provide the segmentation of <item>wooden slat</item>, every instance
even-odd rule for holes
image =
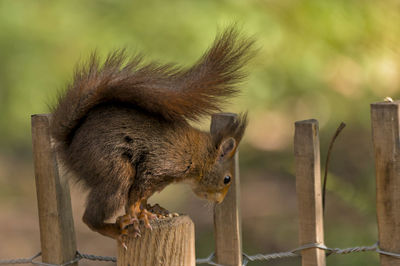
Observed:
[[[42,261],[47,263],[60,264],[70,261],[75,257],[76,251],[76,247],[74,227],[71,207],[71,203],[68,182],[64,177],[59,175],[59,172],[56,155],[54,151],[49,131],[49,125],[50,115],[32,115],[31,119],[32,125],[32,132],[33,154],[37,195],[42,255]],[[78,263],[72,264],[77,265]]]
[[[231,167],[233,182],[223,202],[215,205],[214,212],[214,223],[216,262],[223,265],[235,266],[242,265],[242,253],[241,230],[240,198],[240,182],[239,175],[238,152],[235,153]],[[221,128],[225,125],[232,122],[237,118],[237,114],[227,113],[220,113],[212,116],[211,128],[210,130],[211,134],[215,134]]]
[[[296,187],[298,203],[299,221],[299,244],[302,245],[314,243],[324,243],[323,217],[321,188],[320,165],[320,155],[319,134],[318,121],[312,120],[299,121],[295,123],[295,132],[294,143],[296,178]],[[310,248],[301,252],[303,266],[326,266],[325,255],[325,251],[317,248]]]
[[[126,242],[127,249],[124,248],[118,240],[118,249],[117,266],[142,266],[165,265],[195,266],[195,249],[194,224],[188,216],[181,216],[177,217],[169,218],[151,221],[152,230],[146,229],[143,224],[140,227],[142,237],[134,238],[132,232]]]
[[[379,235],[379,244],[381,249],[389,252],[400,253],[400,158],[399,115],[399,101],[391,103],[390,102],[380,103],[371,104],[371,120],[372,126],[373,144],[375,152],[375,159],[377,194],[376,198],[378,227]],[[386,255],[380,255],[381,266],[389,266],[400,265],[400,260]]]

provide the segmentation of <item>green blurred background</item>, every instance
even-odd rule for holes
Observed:
[[[250,74],[241,94],[226,110],[236,112],[249,110],[250,122],[240,153],[242,200],[243,248],[246,253],[268,253],[292,249],[298,245],[297,219],[293,151],[293,121],[314,118],[320,121],[321,153],[324,162],[330,139],[339,123],[343,121],[347,123],[347,127],[336,142],[331,161],[325,218],[325,239],[328,246],[341,247],[373,244],[377,239],[375,211],[375,188],[373,156],[370,129],[369,104],[387,97],[398,98],[400,81],[400,4],[396,1],[309,0],[187,1],[110,1],[52,1],[0,0],[0,243],[0,259],[31,256],[40,250],[30,136],[30,114],[48,112],[57,94],[71,78],[74,64],[97,49],[103,56],[112,49],[126,47],[129,52],[142,51],[149,59],[191,65],[211,43],[217,31],[234,22],[238,23],[245,34],[255,35],[260,52],[247,68]],[[173,211],[190,214],[196,225],[196,252],[198,257],[204,257],[214,250],[212,216],[212,207],[197,198],[183,185],[172,185],[152,200]],[[72,196],[79,251],[102,255],[115,255],[115,243],[90,231],[81,221],[85,195],[79,188],[72,187]],[[328,265],[378,265],[378,256],[373,253],[328,256]],[[286,259],[248,265],[300,265],[300,259]],[[98,265],[98,263],[82,262],[81,265]]]

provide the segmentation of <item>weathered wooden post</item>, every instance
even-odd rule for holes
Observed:
[[[61,264],[73,260],[76,254],[76,247],[75,236],[70,197],[68,182],[64,176],[59,174],[59,170],[57,160],[56,153],[53,148],[53,143],[51,139],[49,129],[50,119],[50,115],[42,114],[44,115],[32,115],[31,119],[32,127],[32,134],[33,154],[38,206],[42,259],[43,262],[54,264]],[[71,265],[78,265],[77,262]]]
[[[375,154],[375,160],[377,192],[376,200],[377,208],[377,215],[379,238],[379,245],[382,250],[395,253],[400,253],[400,147],[399,124],[399,101],[394,102],[389,102],[375,103],[371,105],[371,116],[373,143]],[[381,254],[380,259],[382,266],[389,266],[400,265],[400,259],[393,257]]]
[[[295,123],[294,151],[295,155],[296,183],[299,217],[299,242],[300,246],[307,244],[317,243],[324,244],[323,216],[320,169],[320,154],[319,135],[318,120],[310,119],[312,120],[299,121]],[[301,251],[303,266],[326,266],[325,255],[325,251],[317,248],[311,248]]]
[[[242,265],[242,253],[241,230],[240,196],[240,182],[239,175],[238,152],[236,152],[232,165],[231,164],[233,182],[223,202],[215,206],[214,211],[214,223],[216,262],[223,265],[236,266]],[[211,128],[210,130],[211,134],[215,134],[228,123],[232,123],[237,118],[237,114],[227,113],[220,113],[212,116]]]
[[[136,238],[131,233],[126,242],[126,250],[118,241],[118,249],[117,266],[142,266],[165,265],[195,266],[195,258],[194,225],[191,219],[185,215],[176,217],[168,218],[151,221],[152,230],[146,229],[143,224],[140,227],[142,237]]]

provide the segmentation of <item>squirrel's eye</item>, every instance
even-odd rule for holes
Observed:
[[[224,182],[223,180],[224,184],[228,184],[231,180],[231,177],[228,175],[227,174],[224,178]]]

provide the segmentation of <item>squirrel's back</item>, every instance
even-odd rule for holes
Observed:
[[[67,167],[75,173],[78,174],[75,180],[78,181],[87,188],[91,188],[103,185],[123,183],[126,176],[131,176],[135,174],[127,174],[117,173],[114,171],[132,171],[132,165],[136,165],[143,164],[149,153],[158,150],[158,153],[164,152],[160,149],[166,149],[165,144],[177,130],[178,132],[187,131],[191,129],[185,121],[167,121],[142,112],[127,105],[123,105],[119,103],[111,103],[97,106],[92,108],[80,125],[74,132],[74,137],[68,146],[60,155]],[[123,177],[116,182],[120,177]]]

